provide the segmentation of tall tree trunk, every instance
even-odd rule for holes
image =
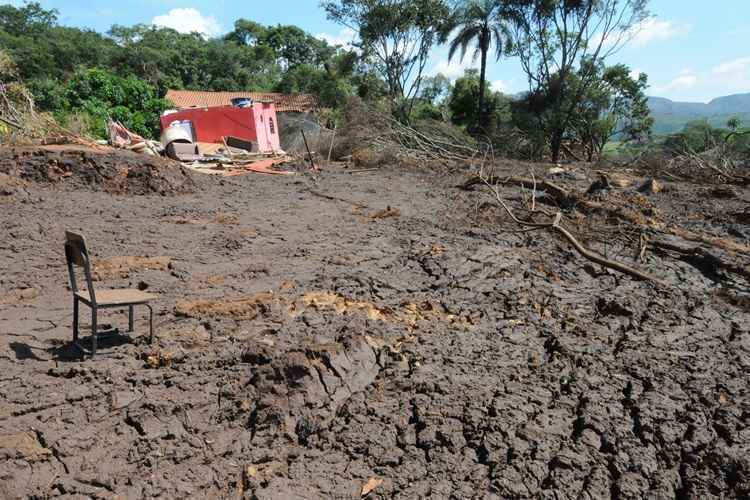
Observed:
[[[560,127],[554,127],[552,131],[551,144],[551,153],[552,157],[551,159],[553,163],[557,163],[559,160],[562,147],[563,131],[558,128]]]
[[[481,43],[481,58],[480,79],[480,83],[478,109],[478,131],[481,132],[484,128],[485,121],[484,120],[484,110],[485,90],[486,68],[488,47],[487,38],[484,34]]]

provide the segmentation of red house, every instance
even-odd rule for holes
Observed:
[[[161,117],[162,131],[176,120],[191,120],[198,142],[221,143],[224,137],[231,136],[257,143],[259,151],[264,152],[280,150],[279,128],[276,113],[309,113],[318,109],[318,102],[314,96],[307,94],[288,94],[245,92],[213,92],[178,90],[168,90],[165,98],[174,104],[178,111]],[[248,100],[254,103],[247,107],[239,107],[232,105],[239,100]]]
[[[280,150],[280,144],[275,106],[272,102],[254,103],[248,107],[226,106],[182,109],[178,111],[163,115],[160,119],[162,130],[166,129],[172,122],[188,120],[193,124],[197,142],[214,143],[222,143],[225,138],[230,136],[235,137],[256,143],[259,152],[271,152]]]

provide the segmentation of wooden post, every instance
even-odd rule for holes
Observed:
[[[305,146],[307,151],[311,166],[313,170],[318,170],[314,162],[305,134],[303,129],[300,129],[301,132]]]
[[[334,144],[336,133],[337,127],[337,123],[334,123],[334,127],[330,146],[327,158],[327,162],[330,162],[331,160],[332,151]]]

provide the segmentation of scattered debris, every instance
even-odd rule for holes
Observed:
[[[171,366],[174,360],[174,356],[169,353],[164,353],[160,351],[155,351],[145,355],[145,359],[146,367],[150,369],[155,369],[167,367]]]
[[[137,134],[130,131],[122,124],[113,120],[109,120],[107,127],[109,137],[108,142],[113,147],[156,156],[160,155],[164,149],[158,141],[147,140]]]
[[[655,194],[660,192],[663,190],[663,186],[658,182],[652,178],[646,181],[645,183],[640,186],[638,190],[642,193],[646,193]]]
[[[371,219],[382,219],[392,217],[398,217],[402,214],[398,208],[394,208],[387,206],[386,208],[373,213],[370,216]]]
[[[280,158],[270,158],[262,159],[250,162],[241,162],[229,163],[225,162],[215,163],[206,163],[196,162],[183,164],[192,171],[229,177],[243,175],[252,172],[276,175],[296,175],[294,171],[278,170],[272,167],[284,164],[290,161],[290,157],[282,157]]]
[[[401,160],[408,159],[422,161],[436,160],[442,162],[448,160],[461,161],[481,157],[479,148],[469,136],[457,135],[457,131],[438,122],[426,122],[414,128],[397,121],[390,114],[386,114],[372,108],[357,98],[352,98],[346,105],[346,131],[341,131],[342,140],[352,143],[352,155],[371,157],[366,161],[354,162],[367,167],[382,160]]]
[[[377,488],[384,482],[384,479],[374,477],[369,479],[369,481],[362,487],[361,492],[361,497],[365,497],[375,490]]]
[[[52,454],[52,451],[41,445],[36,433],[31,431],[7,435],[0,436],[0,459],[6,460],[25,459],[23,460],[34,461],[40,459],[44,459]]]

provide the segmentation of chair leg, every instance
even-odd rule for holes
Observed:
[[[145,304],[149,311],[149,344],[151,344],[153,340],[153,311],[152,307],[148,304]]]
[[[134,306],[130,305],[128,309],[128,332],[133,332],[134,330]]]
[[[77,296],[74,296],[73,305],[73,341],[74,343],[78,342],[79,334],[79,300]]]
[[[91,355],[92,359],[95,356],[97,348],[98,334],[97,315],[98,311],[96,306],[92,306],[91,311],[92,311],[91,315],[92,315],[91,323],[92,337],[92,346]]]

